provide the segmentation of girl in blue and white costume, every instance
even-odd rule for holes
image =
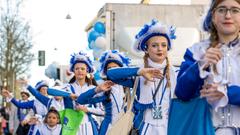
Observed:
[[[70,71],[74,73],[74,77],[70,80],[69,84],[65,87],[66,92],[57,90],[55,90],[59,92],[55,93],[54,91],[51,95],[56,96],[63,96],[65,108],[72,109],[80,110],[86,113],[83,118],[78,130],[77,135],[97,135],[98,133],[98,129],[96,121],[92,118],[91,114],[93,114],[99,116],[103,116],[104,112],[101,108],[97,108],[91,104],[89,105],[82,105],[75,102],[75,98],[79,96],[83,93],[91,89],[95,88],[97,84],[96,83],[95,79],[94,78],[93,79],[91,74],[94,73],[94,69],[92,63],[92,62],[86,54],[82,52],[80,52],[76,54],[74,53],[71,58],[70,63]]]
[[[3,94],[8,98],[7,100],[12,102],[16,107],[20,108],[29,109],[33,109],[34,113],[35,114],[36,114],[42,117],[43,119],[45,115],[46,115],[48,111],[45,105],[40,102],[40,101],[35,99],[30,101],[24,102],[20,102],[18,101],[10,95],[8,91],[4,91]],[[35,89],[39,91],[41,94],[47,96],[48,83],[45,81],[41,81],[36,84]],[[29,131],[29,135],[31,135],[34,129],[34,126],[31,126]]]
[[[134,123],[135,128],[139,129],[140,134],[154,135],[161,134],[167,134],[168,116],[169,103],[174,94],[176,74],[174,67],[170,65],[167,53],[171,49],[172,41],[175,37],[174,32],[176,31],[172,27],[168,27],[154,20],[150,24],[146,24],[142,30],[136,36],[136,41],[134,46],[137,51],[142,51],[145,53],[144,60],[144,67],[138,68],[121,68],[111,69],[107,71],[107,77],[114,82],[123,85],[130,87],[133,87],[134,80],[130,77],[141,75],[139,85],[137,89],[137,98],[134,103],[135,114]],[[157,90],[158,83],[160,87],[158,91]],[[154,99],[155,92],[156,95]],[[165,76],[163,72],[165,72]],[[163,79],[163,81],[159,80]]]
[[[86,104],[100,102],[104,105],[105,111],[105,116],[103,121],[100,127],[100,130],[99,135],[105,135],[110,126],[109,125],[109,124],[113,124],[117,121],[119,117],[119,113],[123,111],[125,93],[124,92],[123,86],[116,84],[114,84],[109,90],[108,88],[109,91],[102,92],[95,89],[90,90],[82,94],[78,97],[77,102],[81,104]],[[130,63],[130,59],[128,58],[122,53],[116,50],[110,50],[105,52],[104,52],[100,58],[99,62],[101,63],[101,68],[100,70],[102,79],[107,81],[106,74],[107,70],[111,68],[122,67],[126,67]],[[103,89],[100,87],[99,85],[99,89]]]
[[[64,109],[64,104],[62,98],[63,97],[57,96],[52,97],[54,98],[49,98],[48,95],[44,95],[40,93],[37,89],[34,89],[31,85],[27,85],[27,88],[34,97],[44,105],[46,106],[48,110],[53,107],[58,111],[60,111]],[[47,94],[51,95],[54,94],[52,93],[57,94],[58,91],[55,91],[55,89],[49,88],[47,90]],[[45,81],[41,81],[39,83],[43,82]],[[58,86],[59,88],[61,87],[59,86]],[[68,95],[67,93],[66,96]]]
[[[34,123],[37,129],[37,130],[34,131],[33,135],[61,135],[62,127],[60,121],[60,116],[57,110],[54,109],[50,109],[46,115],[46,116],[42,122],[42,119],[34,118],[31,119],[31,122]]]
[[[240,29],[240,0],[213,0],[203,25],[205,31],[209,32],[210,36],[210,39],[195,44],[187,50],[184,57],[185,59],[181,66],[176,87],[176,96],[181,99],[186,101],[199,96],[206,98],[208,102],[212,107],[211,108],[213,124],[217,135],[235,135],[240,133],[240,116],[239,118],[240,110],[240,69],[239,71],[240,51],[239,33]]]

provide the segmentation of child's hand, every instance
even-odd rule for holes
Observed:
[[[163,77],[163,75],[159,69],[151,68],[142,68],[144,69],[140,69],[139,75],[144,77],[146,80],[150,81],[154,81],[154,78],[162,79]]]
[[[37,117],[33,116],[33,118],[32,116],[28,122],[29,125],[33,125],[37,124],[38,120]]]
[[[73,100],[75,100],[79,97],[75,94],[71,93],[70,96],[70,98]]]
[[[24,120],[22,121],[21,122],[22,127],[23,126],[27,125],[29,121],[28,120]]]
[[[10,130],[11,135],[12,134],[14,133],[14,129],[12,127]]]
[[[76,108],[76,110],[85,112],[86,114],[88,111],[88,110],[86,106],[82,105],[77,105]]]
[[[9,91],[5,89],[3,89],[2,92],[2,96],[6,98],[6,97],[10,98],[11,96]]]
[[[104,91],[108,91],[112,88],[110,87],[114,85],[115,84],[111,81],[105,81],[105,82],[101,84],[96,87],[96,91],[97,93],[100,92]]]

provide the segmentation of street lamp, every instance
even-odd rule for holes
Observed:
[[[67,14],[65,19],[71,19],[71,15],[69,14]]]

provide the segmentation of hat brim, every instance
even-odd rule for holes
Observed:
[[[47,85],[43,85],[39,86],[38,88],[35,88],[39,91],[42,87],[50,87]]]
[[[145,36],[141,39],[140,38],[141,41],[139,43],[140,48],[138,49],[141,49],[143,51],[147,51],[147,44],[146,44],[149,39],[155,36],[162,36],[166,38],[168,43],[168,50],[172,49],[171,48],[171,41],[167,34],[159,33],[151,33]]]
[[[78,63],[82,63],[86,64],[86,65],[88,69],[88,73],[94,73],[94,71],[93,67],[90,66],[89,63],[88,63],[84,61],[79,60],[75,62],[72,66],[70,70],[73,72],[74,72],[74,66]]]

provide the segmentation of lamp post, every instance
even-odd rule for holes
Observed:
[[[69,13],[67,14],[65,19],[72,19],[70,14]]]

